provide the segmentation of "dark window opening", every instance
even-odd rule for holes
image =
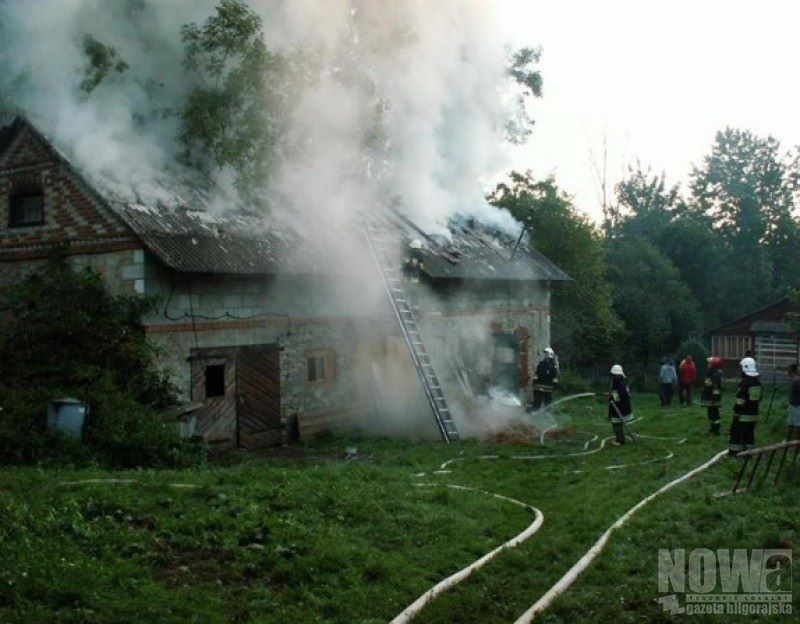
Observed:
[[[41,188],[32,187],[28,187],[15,190],[10,197],[9,206],[9,227],[20,227],[35,226],[44,224],[44,197]]]
[[[330,350],[324,350],[309,353],[307,357],[308,382],[320,382],[331,383],[335,381],[336,374],[335,353]]]
[[[206,398],[221,397],[225,395],[225,367],[223,363],[219,365],[207,365],[205,368],[205,394]]]
[[[308,358],[308,380],[309,382],[324,380],[325,376],[325,365],[324,357],[320,356],[313,356]]]

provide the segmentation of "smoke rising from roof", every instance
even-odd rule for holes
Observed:
[[[274,215],[334,227],[352,218],[357,210],[380,204],[396,204],[427,231],[445,233],[446,218],[458,211],[501,226],[514,227],[510,216],[486,205],[483,186],[506,166],[509,147],[502,138],[518,99],[507,74],[509,49],[492,3],[475,0],[372,0],[250,0],[250,5],[262,18],[267,47],[286,54],[302,50],[314,56],[317,73],[303,82],[286,131],[292,148],[284,151],[270,188],[269,204]],[[29,116],[95,185],[146,205],[182,202],[195,185],[190,171],[180,165],[179,111],[192,84],[182,64],[181,26],[189,22],[202,23],[215,11],[216,0],[40,0],[34,4],[0,0],[0,36],[4,51],[0,59],[0,94],[12,108]],[[111,72],[89,95],[79,88],[86,59],[82,43],[87,34],[116,49],[129,67],[123,72]],[[229,206],[234,200],[231,171],[215,170],[212,205]]]

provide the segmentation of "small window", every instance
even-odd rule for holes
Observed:
[[[205,368],[205,394],[206,398],[223,397],[225,394],[225,364],[219,364],[217,365],[207,365]]]
[[[25,187],[14,191],[10,197],[9,204],[9,228],[35,226],[44,224],[44,197],[41,189],[36,187]]]
[[[335,354],[332,350],[313,351],[307,355],[308,382],[315,382],[332,383],[335,379]]]

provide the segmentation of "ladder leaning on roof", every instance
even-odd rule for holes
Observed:
[[[433,366],[432,361],[423,341],[418,324],[411,308],[403,282],[402,270],[397,259],[386,245],[382,229],[375,218],[370,218],[364,227],[365,237],[374,260],[379,270],[383,284],[409,350],[413,364],[422,382],[426,397],[443,439],[447,442],[458,440],[458,432],[442,390],[441,384]]]

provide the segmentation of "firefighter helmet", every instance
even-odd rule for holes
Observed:
[[[611,367],[610,374],[615,375],[619,375],[624,376],[624,374],[622,366],[618,364],[616,364]]]
[[[757,368],[756,361],[751,357],[744,357],[740,362],[741,369],[744,374],[751,377],[755,377],[759,375]]]
[[[717,369],[721,368],[722,364],[722,359],[718,356],[711,356],[707,358],[708,366],[712,369]]]

